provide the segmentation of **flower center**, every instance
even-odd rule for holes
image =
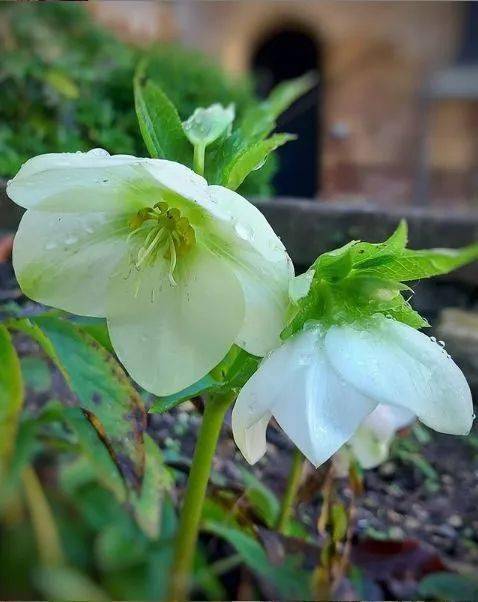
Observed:
[[[161,257],[169,262],[168,276],[172,285],[176,285],[174,274],[178,258],[185,255],[195,244],[196,240],[194,230],[186,217],[182,216],[179,210],[175,208],[169,208],[166,202],[158,202],[153,207],[142,209],[130,220],[129,224],[131,231],[127,240],[135,240],[139,243],[134,258],[135,267],[139,269],[147,265],[151,265]]]

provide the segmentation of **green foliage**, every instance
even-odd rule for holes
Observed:
[[[184,131],[176,108],[158,86],[149,80],[143,87],[140,82],[139,74],[135,79],[134,89],[135,95],[135,103],[140,129],[148,151],[152,157],[175,160],[191,167],[192,154],[190,145]]]
[[[142,432],[144,428],[145,412],[141,399],[122,370],[106,350],[99,346],[94,339],[68,322],[52,316],[41,316],[33,319],[29,322],[23,321],[15,325],[28,333],[35,332],[35,337],[62,373],[66,381],[77,398],[79,406],[88,413],[90,420],[95,424],[100,435],[108,442],[114,458],[127,484],[134,489],[138,487],[142,477],[144,468],[144,455]]]
[[[2,58],[0,77],[2,100],[0,104],[0,177],[12,177],[27,159],[42,153],[84,151],[97,147],[106,148],[109,152],[145,156],[146,151],[132,106],[133,100],[133,76],[138,63],[147,55],[148,59],[144,77],[152,82],[147,93],[153,98],[158,96],[158,86],[176,108],[181,122],[186,120],[199,105],[205,107],[218,102],[226,106],[233,103],[238,117],[251,107],[258,106],[250,80],[229,78],[214,62],[194,50],[188,50],[176,45],[164,45],[147,51],[122,43],[92,20],[84,7],[74,3],[32,3],[3,3],[0,7],[0,51]],[[276,168],[276,161],[270,161],[262,170],[252,173],[242,191],[247,195],[269,196],[272,192],[270,183]]]
[[[307,273],[296,279],[292,293],[293,301],[289,314],[289,321],[281,336],[285,339],[301,329],[307,320],[319,320],[325,324],[348,322],[367,318],[379,312],[415,328],[421,328],[429,324],[412,308],[402,292],[410,296],[413,291],[403,282],[445,274],[478,258],[478,243],[458,250],[444,249],[416,250],[407,249],[407,226],[403,220],[388,240],[379,244],[353,241],[340,248],[322,255],[316,260]]]
[[[15,444],[20,414],[23,403],[23,388],[20,364],[17,354],[13,346],[9,333],[5,327],[0,324],[0,480],[2,480],[6,468],[10,460]]]
[[[474,575],[461,575],[449,572],[437,572],[430,574],[423,578],[419,585],[419,595],[426,599],[466,601],[478,599],[478,578]]]
[[[311,599],[310,574],[299,567],[300,557],[288,556],[282,564],[276,565],[269,560],[266,553],[260,544],[251,536],[240,530],[208,520],[204,526],[207,531],[225,539],[236,551],[240,556],[244,564],[255,574],[265,579],[274,586],[281,597],[287,599]]]

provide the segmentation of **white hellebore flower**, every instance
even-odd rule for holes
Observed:
[[[291,263],[282,244],[260,212],[237,193],[219,186],[209,186],[205,180],[183,165],[165,160],[138,158],[124,155],[110,156],[106,151],[96,149],[86,153],[45,154],[29,160],[8,184],[7,191],[11,199],[28,210],[23,217],[14,243],[13,262],[17,278],[23,291],[34,300],[80,315],[106,318],[113,346],[131,376],[146,389],[158,395],[173,393],[195,382],[220,362],[234,342],[254,355],[263,355],[278,344],[292,273]]]
[[[428,426],[440,432],[463,435],[469,432],[473,419],[473,408],[470,390],[463,374],[441,346],[422,333],[404,324],[378,314],[364,322],[332,326],[326,329],[318,323],[308,324],[305,329],[293,336],[268,356],[242,390],[233,409],[232,424],[235,441],[250,464],[256,462],[266,451],[266,427],[272,415],[295,444],[314,465],[318,466],[329,458],[356,433],[365,419],[381,404],[410,411]]]
[[[384,404],[379,404],[365,419],[352,437],[348,442],[350,450],[363,469],[370,469],[376,467],[388,458],[390,446],[397,432],[398,431],[412,424],[416,418],[415,414],[405,407],[401,407]]]

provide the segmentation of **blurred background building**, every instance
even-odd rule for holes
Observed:
[[[418,204],[478,202],[478,2],[332,2],[272,1],[184,2],[123,2],[91,3],[95,17],[127,39],[143,43],[159,40],[176,40],[210,54],[232,73],[252,71],[256,74],[258,93],[265,94],[279,81],[313,70],[319,75],[319,85],[281,118],[279,129],[299,133],[299,140],[281,149],[281,170],[275,183],[279,195],[325,198],[370,198],[389,203],[401,202]]]

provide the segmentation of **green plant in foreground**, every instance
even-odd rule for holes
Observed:
[[[8,194],[27,210],[16,236],[13,263],[21,287],[35,300],[89,317],[107,317],[108,334],[79,326],[48,313],[29,318],[9,318],[0,328],[3,362],[0,368],[4,436],[0,448],[7,503],[13,508],[17,482],[21,479],[43,562],[38,584],[51,597],[64,597],[69,582],[88,599],[105,599],[107,594],[69,567],[47,500],[27,453],[18,459],[14,451],[23,400],[21,366],[10,336],[17,332],[35,341],[60,373],[75,397],[66,409],[53,403],[38,420],[66,422],[74,437],[55,427],[49,434],[57,446],[71,451],[71,442],[93,461],[86,473],[74,466],[64,478],[73,490],[89,482],[88,470],[112,492],[120,506],[118,521],[112,520],[107,526],[129,525],[131,535],[103,533],[103,551],[130,539],[152,553],[149,571],[158,575],[146,597],[185,600],[195,578],[216,597],[224,597],[214,573],[194,570],[203,555],[197,547],[199,526],[230,543],[237,553],[215,571],[228,570],[240,559],[291,599],[330,593],[336,575],[343,574],[346,561],[337,557],[351,535],[346,509],[335,500],[330,477],[319,528],[327,537],[314,580],[291,555],[279,569],[272,565],[250,529],[242,529],[237,516],[206,497],[212,462],[225,414],[238,395],[233,412],[233,434],[240,449],[251,463],[264,454],[266,427],[272,415],[297,446],[317,466],[326,460],[355,435],[356,458],[363,458],[363,438],[383,436],[371,423],[374,411],[410,411],[435,430],[466,434],[473,420],[470,391],[461,372],[440,346],[417,330],[427,324],[412,308],[402,292],[411,290],[403,282],[448,272],[478,257],[478,245],[455,251],[445,250],[413,251],[406,248],[407,228],[403,222],[385,243],[375,244],[357,241],[320,256],[307,273],[295,279],[285,248],[257,209],[235,191],[290,135],[273,133],[278,115],[314,84],[310,75],[279,85],[266,100],[236,118],[232,107],[198,107],[184,120],[162,87],[148,77],[148,62],[141,62],[134,80],[135,104],[141,132],[152,159],[110,154],[100,148],[89,152],[40,155],[27,162],[9,183]],[[144,402],[104,345],[111,346],[134,379],[149,391],[163,396],[153,402],[150,412],[165,412],[193,396],[202,395],[206,402],[178,523],[167,532],[175,547],[160,541],[162,521],[159,510],[171,484],[161,452],[145,431],[146,413]],[[266,524],[290,533],[290,515],[300,478],[300,456],[296,456],[282,506],[250,477],[244,477],[249,494]],[[60,587],[47,589],[52,570],[61,573]],[[353,463],[349,471],[351,482],[358,482]],[[364,433],[359,426],[368,415],[370,421]],[[366,451],[377,461],[374,446]],[[131,520],[123,518],[125,504]]]

